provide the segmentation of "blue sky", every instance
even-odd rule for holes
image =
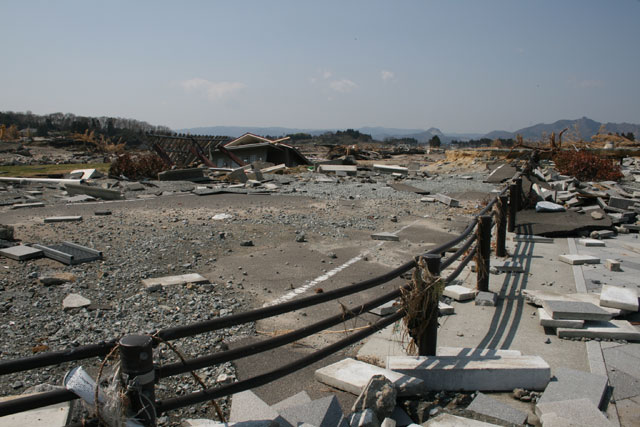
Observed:
[[[486,132],[497,129],[514,130],[537,123],[585,116],[600,121],[640,123],[640,0],[484,1],[220,1],[0,1],[2,59],[0,63],[0,110],[29,111],[36,113],[69,112],[79,115],[128,117],[177,128],[204,126],[282,126],[300,128],[354,128],[372,126],[426,129],[433,126],[447,132]]]

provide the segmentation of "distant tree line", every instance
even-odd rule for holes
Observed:
[[[27,129],[35,130],[35,132],[28,132],[33,136],[45,137],[52,136],[66,136],[72,133],[92,133],[116,140],[121,138],[129,145],[137,145],[143,141],[143,136],[146,132],[167,133],[171,132],[170,128],[163,126],[153,126],[146,122],[130,119],[115,117],[91,117],[79,116],[69,113],[56,113],[45,115],[37,115],[30,112],[17,112],[8,111],[0,113],[0,124],[8,128],[13,127],[20,130]]]
[[[391,138],[385,138],[384,142],[391,145],[403,145],[401,144],[412,146],[417,146],[419,143],[417,139],[415,138],[409,137],[397,138],[393,138],[389,137]]]
[[[480,138],[478,139],[471,139],[466,141],[456,140],[451,140],[451,146],[454,148],[473,148],[488,147],[492,147],[501,148],[499,147],[509,148],[513,147],[517,142],[511,138],[498,138],[494,139],[486,138]]]

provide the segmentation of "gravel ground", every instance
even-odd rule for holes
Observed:
[[[28,184],[2,184],[5,188],[0,194],[2,223],[14,225],[16,238],[26,243],[54,244],[66,239],[103,251],[106,259],[70,267],[49,259],[20,262],[0,258],[0,358],[7,359],[25,357],[41,351],[56,350],[112,339],[128,333],[139,333],[223,316],[260,306],[265,301],[261,295],[247,290],[257,285],[241,269],[232,274],[224,267],[226,255],[251,250],[238,244],[249,240],[267,240],[274,247],[303,233],[337,247],[358,230],[373,231],[406,216],[427,216],[439,220],[447,230],[463,227],[480,204],[496,186],[481,182],[487,172],[475,169],[466,180],[457,173],[401,180],[407,184],[435,193],[441,192],[460,198],[463,207],[452,210],[439,203],[424,203],[417,194],[397,191],[386,185],[393,177],[368,173],[364,176],[340,178],[334,183],[316,183],[317,173],[269,176],[278,187],[271,196],[238,196],[238,203],[218,204],[219,196],[192,196],[189,192],[204,185],[184,182],[148,182],[142,191],[125,191],[127,202],[67,205],[63,191],[54,185]],[[101,360],[88,360],[0,377],[0,391],[3,395],[20,394],[39,384],[46,383],[59,385],[66,371],[80,364],[95,376]],[[235,340],[255,334],[255,325],[249,324],[174,342],[189,357],[220,350]],[[169,290],[150,292],[143,290],[140,281],[144,278],[195,272],[209,272],[207,285],[173,287]],[[161,381],[156,390],[159,397],[185,394],[200,389],[190,376],[185,375]],[[209,405],[200,405],[162,416],[160,425],[176,425],[181,417],[214,418],[214,410]],[[198,371],[209,388],[236,376],[232,363]],[[61,301],[70,293],[78,293],[92,301],[90,308],[63,311]],[[42,224],[44,216],[78,214],[82,212],[85,220],[75,223]],[[73,274],[75,280],[60,285],[44,286],[39,279],[60,272]],[[9,203],[43,201],[46,208],[10,210]],[[177,361],[172,351],[161,345],[155,356],[158,362]],[[103,179],[97,184],[126,190],[127,183]],[[111,208],[113,215],[94,217],[93,211]],[[229,214],[226,220],[213,219],[219,213]],[[228,399],[218,401],[228,413]],[[224,184],[214,183],[205,185],[217,189]]]

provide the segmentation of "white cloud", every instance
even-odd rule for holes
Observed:
[[[350,92],[355,88],[358,86],[353,82],[347,79],[342,79],[340,80],[335,80],[330,82],[329,85],[330,88],[338,92],[346,93]]]
[[[218,100],[247,87],[246,84],[239,82],[213,82],[200,78],[195,78],[183,81],[179,84],[189,93],[198,92],[204,95],[211,100]]]
[[[382,70],[381,73],[381,79],[385,81],[392,80],[396,77],[395,76],[394,72],[386,70]]]
[[[325,80],[330,78],[334,75],[333,74],[332,72],[327,70],[322,72],[322,76]]]

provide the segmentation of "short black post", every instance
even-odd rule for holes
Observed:
[[[155,398],[154,385],[155,376],[153,362],[153,352],[152,348],[153,340],[150,336],[142,335],[126,335],[120,339],[121,371],[121,378],[129,405],[126,416],[133,418],[145,426],[156,426]]]
[[[517,191],[517,184],[509,184],[509,196],[508,229],[509,232],[514,232],[515,230],[516,221],[517,205],[516,201],[518,196]]]
[[[522,210],[523,206],[522,199],[523,195],[522,180],[521,176],[515,180],[515,182],[517,189],[517,196],[516,203],[517,211],[518,211]]]
[[[497,230],[496,256],[500,257],[504,257],[507,255],[506,250],[506,241],[507,219],[507,210],[508,196],[499,196],[499,213],[498,211],[499,218]]]
[[[428,313],[430,313],[429,321],[423,335],[419,341],[419,345],[418,352],[420,356],[436,356],[438,325],[438,316],[439,312],[437,299],[432,306],[426,308]],[[432,275],[437,277],[440,276],[440,269],[441,259],[440,255],[432,254],[426,254],[424,258],[426,262],[428,271]]]
[[[490,265],[491,243],[491,237],[492,217],[489,215],[484,215],[479,217],[478,230],[478,252],[476,258],[477,280],[477,287],[478,291],[489,291],[489,273]]]

